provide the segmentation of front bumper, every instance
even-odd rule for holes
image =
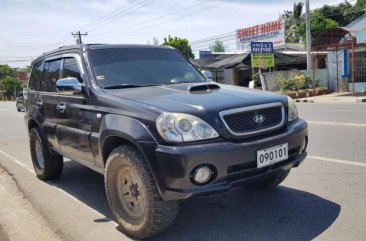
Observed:
[[[305,121],[300,119],[289,124],[282,130],[251,141],[244,141],[240,143],[228,142],[222,142],[206,144],[201,144],[185,146],[157,146],[153,147],[152,144],[145,144],[143,149],[151,167],[161,195],[164,200],[169,200],[186,199],[194,196],[209,195],[226,191],[233,187],[256,181],[274,174],[283,171],[299,166],[306,156],[306,152],[300,153],[303,142],[308,135],[307,125]],[[288,143],[289,153],[289,159],[260,169],[256,167],[256,151],[284,143]],[[207,185],[199,186],[193,183],[191,179],[191,173],[198,165],[206,165],[215,166],[216,172],[215,178]]]

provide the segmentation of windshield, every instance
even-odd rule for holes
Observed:
[[[150,48],[122,48],[118,49],[115,48],[111,49],[91,50],[90,57],[96,79],[100,86],[105,88],[116,87],[124,88],[125,87],[136,87],[156,85],[165,85],[183,83],[202,82],[206,82],[203,76],[178,52],[170,49]]]

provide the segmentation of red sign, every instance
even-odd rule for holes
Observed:
[[[280,31],[282,28],[282,21],[280,20],[276,20],[278,21],[269,22],[264,24],[258,25],[251,27],[237,30],[237,38],[251,37],[252,36],[263,34],[271,32]]]
[[[27,77],[27,73],[25,72],[18,72],[18,76],[19,80],[24,81],[26,81]]]
[[[283,20],[278,20],[269,22],[262,24],[253,26],[248,28],[238,29],[236,32],[237,43],[241,45],[245,44],[249,44],[251,42],[272,42],[275,47],[281,46],[285,44],[285,28],[284,24],[285,24]]]

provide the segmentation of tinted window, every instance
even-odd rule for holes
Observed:
[[[82,82],[82,81],[79,69],[75,58],[65,58],[64,61],[63,67],[62,78],[73,77],[77,78],[80,81],[78,82]]]
[[[18,97],[21,97],[19,98],[23,97],[23,92],[20,92],[18,95]]]
[[[60,68],[61,63],[61,59],[57,59],[59,60],[55,60],[47,62],[44,72],[41,89],[47,92],[56,92],[56,82],[59,78]]]
[[[94,50],[90,52],[90,57],[95,75],[98,82],[102,87],[117,85],[124,85],[128,84],[139,85],[153,85],[172,84],[192,82],[202,82],[206,81],[200,73],[178,52],[170,49],[152,48],[122,48],[120,49],[104,49]]]
[[[46,91],[46,81],[45,79],[47,75],[47,73],[49,66],[50,63],[48,62],[47,61],[44,65],[43,71],[42,73],[42,77],[43,77],[41,82],[40,91]]]
[[[42,74],[44,63],[42,60],[41,62],[34,63],[30,77],[29,86],[29,90],[38,91],[39,89],[42,76]]]

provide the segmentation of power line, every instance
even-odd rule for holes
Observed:
[[[211,0],[205,0],[207,1],[203,1],[197,4],[195,4],[186,8],[175,11],[170,13],[166,15],[161,16],[156,18],[145,21],[140,22],[135,24],[129,25],[123,28],[129,28],[138,26],[144,24],[149,23],[153,21],[155,21],[166,18],[170,16],[172,16],[176,14],[177,13],[184,12],[190,9],[198,6],[210,1]],[[112,33],[113,32],[118,32],[122,29],[118,28],[110,31],[98,34],[94,34],[93,36],[100,36]]]
[[[122,9],[122,12],[118,12],[109,16],[106,16],[106,18],[102,20],[98,23],[92,24],[92,25],[88,27],[87,31],[90,32],[102,26],[110,23],[122,17],[126,16],[131,13],[142,8],[146,6],[152,2],[152,0],[145,0],[138,2],[132,6],[126,9]],[[145,3],[147,3],[146,5],[142,5]]]
[[[221,39],[225,39],[224,41],[223,42],[230,40],[231,39],[226,39],[224,38],[230,37],[228,36],[233,36],[233,40],[237,40],[236,39],[234,36],[236,36],[236,33],[230,35],[230,33],[225,33],[217,35],[202,39],[196,40],[191,42],[191,46],[194,46],[196,50],[197,46],[199,46],[207,44],[208,42],[212,42],[216,40],[217,39],[221,40]],[[330,17],[339,15],[343,15],[345,13],[337,13],[339,14],[325,15],[322,16],[326,17]],[[364,8],[360,10],[356,10],[348,12],[349,13],[365,12]],[[329,6],[330,7],[340,6],[345,3],[339,3],[341,4],[337,4]],[[350,0],[347,2],[354,2],[357,0]],[[319,9],[314,9],[310,12],[313,12]]]
[[[131,4],[131,2],[127,2],[129,3],[123,5],[117,9],[113,11],[108,13],[109,14],[104,15],[89,23],[78,28],[78,29],[82,29],[87,28],[91,26],[92,26],[100,21],[105,19],[117,13],[123,9],[125,7],[130,4]],[[77,31],[77,29],[73,30],[76,31]],[[134,2],[133,0],[132,2]]]
[[[140,31],[145,29],[150,28],[170,22],[176,19],[186,17],[191,16],[195,14],[200,13],[204,11],[206,11],[223,3],[225,2],[217,2],[216,4],[212,5],[209,7],[205,8],[205,9],[193,12],[190,14],[185,15],[183,16],[179,16],[156,24],[148,25],[144,27],[122,33],[121,34],[113,35],[114,37],[123,35],[131,33]],[[99,38],[98,38],[96,39],[101,39]]]

